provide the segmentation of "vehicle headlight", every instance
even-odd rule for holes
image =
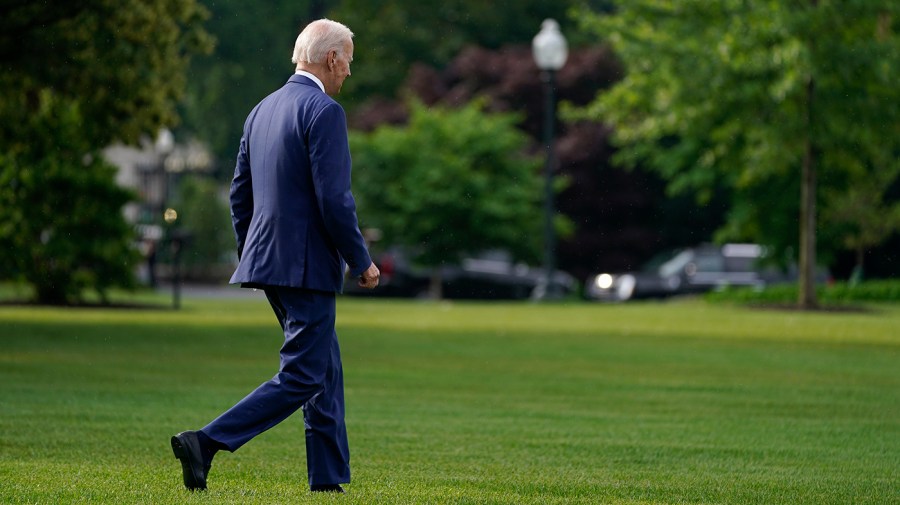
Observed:
[[[598,275],[595,279],[595,285],[597,288],[605,290],[611,288],[613,284],[613,277],[609,274],[605,273]]]

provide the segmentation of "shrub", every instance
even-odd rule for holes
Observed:
[[[873,280],[855,284],[844,282],[818,286],[817,291],[819,302],[826,304],[842,304],[854,302],[900,302],[900,279],[888,279],[886,280]],[[798,288],[796,284],[771,286],[761,290],[749,288],[729,289],[708,293],[705,299],[715,302],[728,302],[762,304],[775,304],[794,303],[798,297]]]

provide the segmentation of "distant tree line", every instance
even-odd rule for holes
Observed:
[[[113,171],[98,154],[112,140],[134,143],[164,127],[176,128],[176,138],[206,141],[216,154],[218,183],[227,183],[244,118],[252,106],[294,72],[289,55],[299,28],[322,15],[347,23],[357,34],[354,66],[340,99],[349,113],[359,176],[379,183],[357,185],[362,213],[391,234],[385,241],[413,241],[409,220],[419,209],[408,206],[389,216],[382,193],[392,179],[378,180],[374,167],[415,156],[399,167],[446,188],[455,177],[477,182],[489,159],[497,177],[473,194],[471,220],[455,245],[442,236],[439,249],[454,252],[484,246],[532,244],[538,170],[541,84],[528,47],[544,18],[557,18],[571,44],[570,62],[559,73],[559,95],[564,111],[557,125],[560,266],[582,279],[595,271],[633,268],[658,250],[710,240],[752,240],[769,246],[784,263],[798,260],[807,274],[800,305],[812,306],[808,270],[820,260],[849,275],[851,267],[879,274],[899,274],[900,182],[900,37],[897,32],[900,5],[879,2],[682,0],[676,2],[588,0],[478,2],[474,0],[376,0],[239,2],[235,0],[103,0],[32,2],[9,0],[0,7],[0,61],[4,66],[0,114],[0,277],[32,282],[42,301],[61,302],[76,300],[87,286],[101,291],[129,282],[134,257],[129,232],[117,209],[131,196],[114,185]],[[428,188],[406,182],[402,199],[429,206]],[[511,188],[520,195],[517,202],[501,199],[491,208],[491,193]],[[213,187],[194,185],[184,195],[214,195]],[[204,244],[225,244],[219,224],[220,235],[204,238]],[[214,221],[201,205],[197,223]],[[534,258],[534,247],[515,251],[522,258]],[[444,228],[454,224],[449,199]],[[466,120],[484,139],[467,136]],[[427,241],[429,231],[418,229],[415,241]],[[479,235],[471,225],[497,228]],[[410,152],[397,138],[417,143]]]

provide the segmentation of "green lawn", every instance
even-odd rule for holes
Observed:
[[[185,300],[183,311],[0,307],[0,503],[460,503],[545,504],[596,503],[873,504],[900,503],[900,306],[879,306],[866,313],[806,313],[752,310],[689,301],[624,305],[557,305],[437,303],[340,299],[338,324],[344,360],[354,480],[345,496],[312,496],[306,490],[303,424],[299,413],[238,451],[216,457],[206,493],[185,492],[168,440],[177,431],[199,428],[275,372],[280,336],[265,300],[260,297],[247,300]]]

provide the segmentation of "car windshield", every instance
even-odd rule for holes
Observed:
[[[680,252],[670,259],[661,264],[658,269],[658,272],[661,277],[669,277],[677,274],[684,269],[687,264],[691,261],[694,255],[692,250],[685,250]]]
[[[664,252],[656,254],[640,266],[640,271],[644,273],[651,273],[655,274],[658,273],[660,266],[672,258],[677,252],[669,250]]]

